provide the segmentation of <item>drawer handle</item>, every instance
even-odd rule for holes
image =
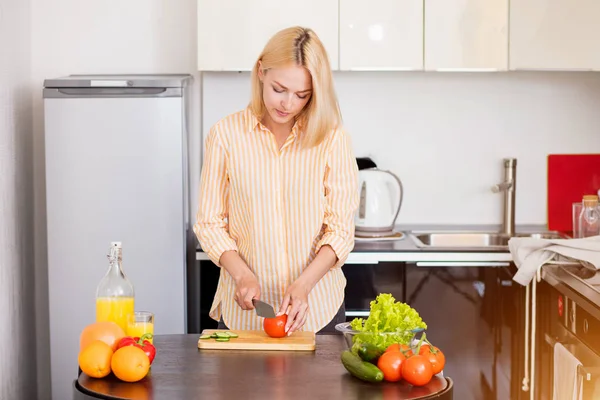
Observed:
[[[578,365],[577,370],[578,375],[582,377],[585,381],[591,381],[593,378],[593,376],[600,375],[600,368],[595,367],[593,368],[586,368],[582,365]],[[550,347],[554,348],[555,344],[561,342],[547,334],[545,334],[545,341]]]
[[[370,313],[370,311],[346,311],[345,314],[348,317],[369,317]]]
[[[459,262],[430,262],[420,261],[416,263],[417,267],[506,267],[511,264],[507,262],[479,262],[475,261]]]

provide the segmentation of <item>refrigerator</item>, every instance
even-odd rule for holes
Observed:
[[[190,226],[188,188],[188,136],[192,77],[187,75],[71,75],[45,81],[43,91],[44,114],[49,311],[52,399],[72,398],[72,385],[78,370],[79,335],[85,326],[95,321],[95,301],[96,287],[108,269],[108,253],[111,242],[122,242],[122,268],[135,287],[135,311],[149,311],[155,314],[155,334],[186,334],[186,270],[192,234]]]

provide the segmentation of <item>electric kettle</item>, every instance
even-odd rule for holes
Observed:
[[[403,196],[403,188],[400,179],[391,172],[373,167],[359,170],[358,174],[359,178],[359,194],[360,200],[358,210],[355,217],[355,226],[356,236],[373,237],[379,237],[389,235],[393,233],[394,226],[401,207]]]

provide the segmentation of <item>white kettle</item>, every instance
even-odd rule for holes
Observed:
[[[357,236],[376,237],[385,236],[393,233],[394,226],[401,207],[403,196],[403,189],[401,181],[396,175],[389,171],[379,169],[375,167],[359,170],[359,191],[360,201],[358,210],[355,217],[355,228]]]

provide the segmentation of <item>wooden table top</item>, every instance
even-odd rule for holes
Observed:
[[[438,398],[434,395],[446,391],[452,380],[437,376],[425,387],[413,387],[403,382],[370,384],[352,377],[341,364],[340,356],[346,345],[341,335],[317,335],[315,352],[276,351],[202,350],[197,349],[199,334],[158,335],[154,338],[157,354],[149,374],[141,381],[134,383],[121,382],[112,375],[102,379],[93,379],[82,373],[74,383],[77,394],[84,393],[90,398],[111,399],[167,399],[171,400],[192,398],[213,399],[267,399],[272,400],[287,399],[337,399],[352,400],[375,399],[379,400],[396,399],[400,400]]]

